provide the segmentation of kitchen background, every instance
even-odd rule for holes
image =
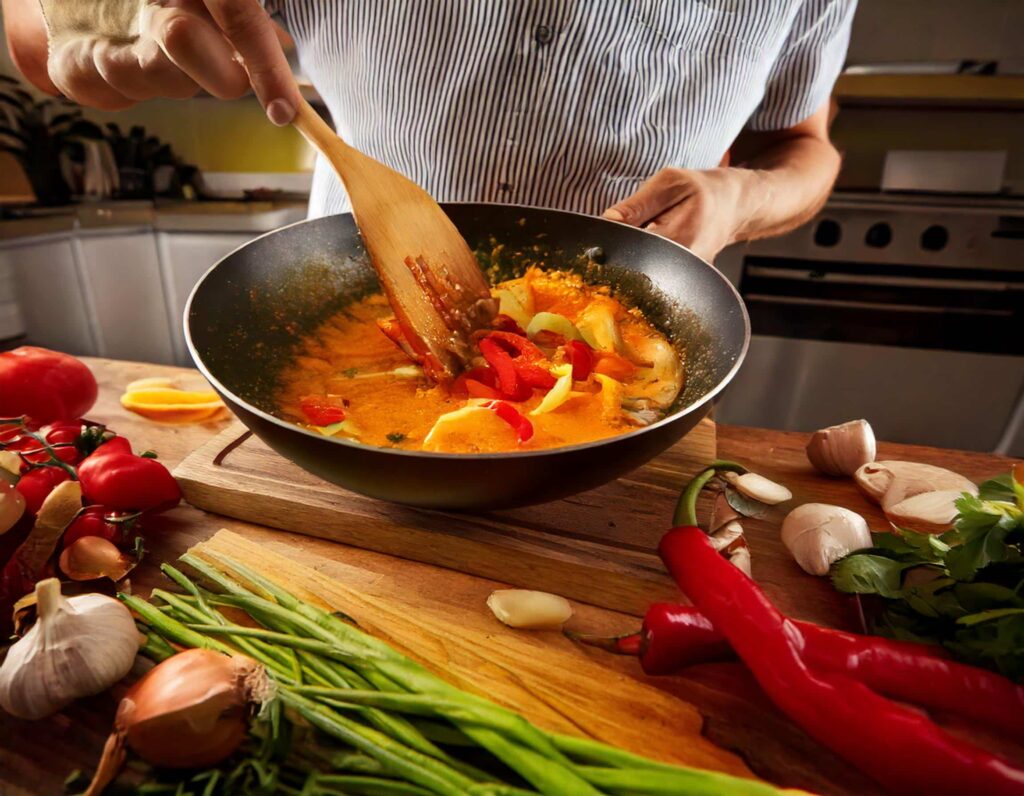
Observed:
[[[716,263],[744,293],[755,336],[745,366],[716,412],[721,421],[805,431],[863,415],[883,439],[1024,455],[1024,35],[1024,0],[860,0],[846,68],[837,85],[833,136],[845,159],[835,193],[818,217],[787,237],[727,249]],[[31,342],[79,354],[189,364],[180,328],[183,305],[194,282],[213,262],[250,238],[303,217],[313,157],[297,132],[268,125],[255,99],[155,101],[116,114],[86,111],[81,119],[56,119],[69,108],[25,109],[12,84],[2,84],[2,125],[31,133],[19,138],[0,132],[0,141],[22,151],[0,151],[0,348]],[[4,49],[0,74],[18,77]]]

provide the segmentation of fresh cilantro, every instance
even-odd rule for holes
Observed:
[[[405,440],[407,436],[403,433],[397,432],[393,432],[386,435],[386,437],[390,442],[394,444],[398,444]]]
[[[358,372],[358,369],[354,367],[350,367],[342,371],[343,376],[350,379],[355,377]]]
[[[873,535],[873,547],[847,556],[834,564],[830,575],[836,588],[844,592],[878,597],[883,608],[870,619],[870,630],[893,638],[940,644],[964,661],[994,669],[1014,678],[1024,678],[1024,488],[1011,473],[983,483],[977,496],[965,494],[955,502],[958,511],[953,530],[937,536],[906,531]]]

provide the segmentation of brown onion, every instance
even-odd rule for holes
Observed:
[[[117,708],[114,729],[106,743],[100,764],[85,796],[96,796],[114,779],[124,761],[126,746],[152,765],[171,768],[200,768],[214,765],[233,753],[245,738],[251,709],[271,697],[272,687],[263,666],[243,655],[228,656],[208,649],[190,649],[170,657],[152,669],[132,686]]]

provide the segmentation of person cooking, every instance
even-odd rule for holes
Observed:
[[[340,135],[353,146],[408,176],[441,201],[486,201],[542,206],[588,213],[642,227],[679,242],[710,261],[730,243],[784,233],[812,217],[825,201],[837,174],[840,156],[829,140],[830,92],[844,60],[856,0],[366,0],[103,0],[88,3],[60,0],[60,14],[80,15],[80,32],[49,40],[38,0],[2,0],[9,50],[20,71],[43,92],[60,93],[86,106],[114,110],[154,97],[186,98],[201,90],[219,98],[239,98],[252,87],[273,124],[289,124],[299,95],[275,25],[280,24],[295,40],[302,68],[323,98]],[[311,217],[346,211],[346,196],[328,162],[317,160],[310,200]]]

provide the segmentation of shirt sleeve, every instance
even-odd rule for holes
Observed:
[[[748,128],[759,131],[784,129],[795,125],[811,116],[827,99],[844,64],[856,0],[803,0],[795,16],[787,37],[770,73],[762,101],[748,121]]]

